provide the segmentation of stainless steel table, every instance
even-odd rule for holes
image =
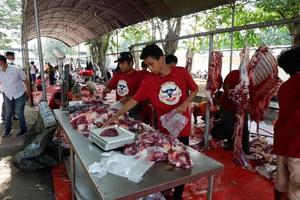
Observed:
[[[127,200],[132,200],[157,192],[161,191],[199,179],[203,177],[209,177],[208,186],[207,199],[211,200],[213,187],[214,175],[215,173],[223,171],[224,167],[222,164],[190,148],[188,148],[192,160],[194,164],[191,170],[176,168],[169,170],[166,162],[157,162],[144,174],[143,179],[140,183],[135,183],[130,181],[126,178],[110,174],[108,174],[100,179],[96,177],[88,172],[88,167],[95,162],[99,162],[102,158],[101,154],[103,151],[95,145],[90,142],[87,138],[79,134],[77,130],[73,129],[68,120],[66,112],[59,110],[54,110],[55,115],[60,125],[64,130],[71,143],[71,152],[70,156],[71,176],[73,199],[75,198],[76,178],[77,180],[76,173],[79,169],[75,169],[75,160],[80,164],[79,168],[81,168],[88,182],[91,183],[94,192],[97,199],[110,200],[118,199]]]

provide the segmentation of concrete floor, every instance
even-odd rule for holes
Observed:
[[[51,170],[47,169],[30,172],[26,171],[21,171],[14,167],[11,162],[15,154],[22,150],[24,138],[16,138],[19,128],[18,121],[13,121],[13,125],[12,136],[9,138],[1,138],[4,131],[4,124],[0,119],[0,200],[8,200],[12,199],[17,200],[51,200],[55,199],[53,191],[51,175]],[[25,113],[26,120],[28,128],[35,122],[37,113],[37,107],[33,108],[26,106]],[[0,100],[0,106],[2,103],[2,94]],[[0,107],[0,114],[1,112],[1,106]]]

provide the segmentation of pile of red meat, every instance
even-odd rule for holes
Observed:
[[[117,110],[112,109],[108,109],[104,106],[99,106],[93,105],[84,109],[80,109],[76,111],[69,114],[68,117],[69,121],[73,128],[84,133],[84,135],[88,136],[89,132],[91,129],[100,128],[106,120],[107,121],[112,115],[112,114],[116,112]],[[146,131],[140,121],[135,121],[135,120],[126,116],[119,119],[119,126],[120,126],[133,132],[140,133],[144,131]]]
[[[181,143],[178,139],[170,135],[165,135],[157,131],[151,130],[143,133],[138,136],[138,138],[134,144],[128,145],[124,150],[125,155],[134,155],[138,153],[147,153],[148,158],[153,161],[168,161],[172,165],[183,168],[187,169],[191,169],[192,165],[192,160],[191,162],[190,156],[186,149],[185,145]]]
[[[103,101],[95,97],[83,97],[82,99],[82,103],[84,104],[93,105],[103,105]]]
[[[91,106],[91,107],[73,112],[68,115],[69,121],[73,128],[88,134],[89,130],[101,127],[103,124],[109,117],[113,112],[106,109],[105,107],[101,106]]]
[[[259,137],[257,137],[250,142],[250,148],[251,156],[248,158],[253,161],[255,165],[255,171],[259,173],[262,176],[270,180],[274,180],[276,173],[277,159],[276,155],[272,154],[272,152],[273,146],[269,144],[268,143],[265,138]]]

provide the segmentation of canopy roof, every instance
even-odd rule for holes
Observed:
[[[163,19],[185,15],[209,9],[232,2],[234,0],[125,0],[42,0],[37,0],[39,16],[41,36],[53,38],[60,40],[69,46],[74,46],[91,39],[97,38],[98,37],[113,30],[137,23],[155,17],[159,17]],[[33,0],[22,0],[26,2],[24,10],[26,19],[28,41],[36,37],[35,18],[34,13]]]

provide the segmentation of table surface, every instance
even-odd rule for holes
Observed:
[[[157,162],[145,173],[141,182],[137,183],[130,181],[126,178],[110,174],[106,175],[100,179],[96,177],[88,172],[89,165],[100,161],[102,157],[100,153],[104,152],[98,147],[92,143],[85,137],[72,127],[68,120],[67,112],[59,110],[54,110],[54,113],[60,125],[65,131],[71,143],[72,148],[88,178],[94,187],[97,196],[105,200],[118,199],[135,199],[157,192],[164,190],[211,175],[223,171],[224,167],[222,164],[189,147],[187,147],[194,165],[191,170],[189,170],[173,167],[170,169],[169,165],[165,162]]]

